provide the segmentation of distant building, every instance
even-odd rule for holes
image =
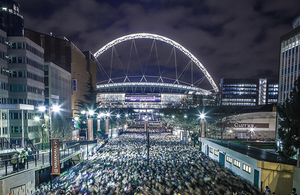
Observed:
[[[61,104],[62,111],[61,114],[63,118],[71,118],[72,116],[72,111],[71,106],[72,102],[71,100],[72,88],[72,84],[71,73],[67,71],[55,64],[51,62],[45,62],[44,73],[45,73],[45,77],[44,81],[45,85],[45,105]]]
[[[76,103],[80,100],[88,102],[84,96],[89,90],[87,84],[91,79],[95,92],[96,90],[96,83],[97,67],[94,56],[89,52],[82,52],[71,42],[65,38],[59,38],[54,36],[41,33],[26,29],[25,30],[25,36],[29,38],[39,45],[45,49],[45,62],[53,62],[58,66],[71,73],[72,83],[72,103],[71,107],[74,115],[77,111],[78,107]]]
[[[0,3],[0,29],[1,29],[7,33],[7,36],[23,36],[24,34],[24,22],[23,17],[19,12],[19,4],[14,1],[10,0],[1,0]]]
[[[278,88],[278,83],[276,79],[235,79],[223,78],[220,82],[220,101],[219,105],[228,106],[254,106],[261,105],[272,104],[277,102]]]
[[[280,56],[279,79],[279,94],[278,101],[281,105],[286,99],[290,97],[290,93],[294,86],[293,86],[295,81],[298,77],[300,72],[300,62],[299,55],[300,39],[300,16],[298,16],[293,22],[293,30],[282,36],[280,39],[281,48],[280,52]]]

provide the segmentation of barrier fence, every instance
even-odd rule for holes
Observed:
[[[18,159],[12,159],[12,155],[15,153],[7,154],[10,155],[10,158],[2,159],[0,163],[0,177],[2,177],[10,174],[16,172],[21,171],[27,169],[31,169],[36,167],[45,165],[49,164],[49,156],[50,152],[45,152],[33,151],[36,153],[30,154],[28,155],[26,159],[21,159],[23,158],[18,157]],[[62,161],[65,157],[66,158],[80,150],[80,144],[76,144],[64,149],[60,149],[60,158]],[[16,164],[14,164],[13,160],[17,160]]]

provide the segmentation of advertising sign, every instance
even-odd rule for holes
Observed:
[[[100,126],[100,119],[97,119],[97,131],[101,132],[99,131],[101,131]]]
[[[109,119],[105,119],[105,134],[108,135],[109,133]]]
[[[88,139],[89,141],[93,141],[93,118],[89,118],[88,121]]]
[[[52,173],[52,175],[60,175],[60,150],[59,139],[51,139],[51,146],[52,150],[51,157]]]
[[[204,138],[205,136],[205,127],[206,129],[205,124],[205,120],[201,120],[201,137]]]

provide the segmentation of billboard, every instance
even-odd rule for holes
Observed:
[[[161,97],[158,95],[126,95],[125,98],[125,102],[161,102]]]
[[[52,171],[52,175],[60,175],[60,148],[59,139],[51,139],[51,150],[52,148],[51,159]]]
[[[109,133],[109,119],[105,119],[105,134],[108,135]]]
[[[206,125],[205,127],[206,123],[205,125],[205,120],[201,120],[201,137],[204,138],[205,136],[205,135]]]
[[[88,121],[88,139],[89,141],[93,141],[93,118],[89,118]]]

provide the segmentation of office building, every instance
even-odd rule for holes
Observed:
[[[280,39],[281,48],[280,52],[280,56],[279,79],[279,85],[280,87],[278,101],[281,105],[286,99],[290,97],[290,93],[293,88],[294,83],[297,78],[298,78],[300,70],[299,48],[300,42],[300,16],[298,16],[293,22],[292,27],[293,25],[293,30],[282,36]]]
[[[61,105],[62,112],[59,112],[63,119],[64,118],[71,118],[72,116],[71,101],[72,88],[71,86],[72,82],[71,77],[71,73],[65,70],[54,63],[52,62],[45,62],[44,70],[45,76],[44,82],[45,84],[45,105]]]
[[[7,33],[7,36],[23,36],[24,34],[24,22],[23,17],[19,12],[19,4],[14,1],[10,0],[1,0],[0,3],[0,29]]]
[[[1,82],[1,102],[0,106],[1,118],[0,125],[1,123],[1,137],[13,138],[14,137],[27,137],[32,140],[39,139],[38,130],[38,124],[33,120],[36,113],[33,107],[44,103],[44,49],[39,46],[29,39],[25,37],[19,37],[15,36],[7,37],[4,31],[0,30],[1,40],[2,43],[0,48],[2,57],[0,61],[1,70],[1,74],[0,78]]]
[[[96,82],[97,68],[96,61],[93,55],[89,52],[82,52],[71,42],[66,38],[60,38],[56,37],[51,34],[48,35],[27,29],[25,29],[25,36],[29,38],[39,45],[45,49],[45,62],[53,62],[58,66],[71,73],[72,81],[72,103],[71,107],[73,112],[73,114],[78,113],[78,109],[81,109],[77,105],[78,101],[90,102],[90,100],[86,100],[85,96],[89,91],[87,83],[91,82],[91,86],[93,86],[96,92]]]
[[[278,83],[276,79],[235,79],[223,78],[220,82],[220,96],[219,105],[228,106],[256,106],[261,105],[272,104],[277,102],[278,88]]]

